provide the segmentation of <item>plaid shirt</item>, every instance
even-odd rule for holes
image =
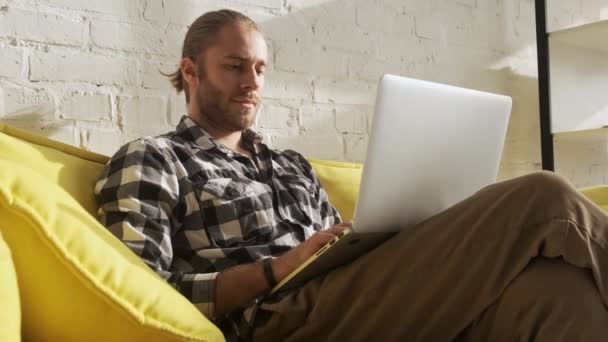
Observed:
[[[331,205],[309,163],[297,151],[273,151],[261,142],[261,137],[249,129],[243,132],[243,145],[252,155],[251,159],[229,149],[215,140],[188,117],[183,117],[175,131],[156,137],[145,137],[126,144],[108,162],[96,184],[95,191],[98,200],[100,221],[148,265],[192,302],[206,316],[214,320],[215,280],[218,272],[239,264],[250,263],[264,257],[279,255],[307,239],[314,233],[341,222],[338,213]],[[237,313],[239,317],[247,316],[244,310]]]

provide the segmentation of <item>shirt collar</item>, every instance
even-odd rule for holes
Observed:
[[[232,155],[234,152],[221,143],[216,141],[209,133],[195,123],[192,119],[185,115],[184,114],[176,127],[176,132],[184,139],[193,143],[203,150],[208,150],[214,148],[216,148],[227,154]],[[243,143],[246,148],[252,151],[259,151],[259,145],[262,143],[263,137],[259,134],[250,129],[245,129],[242,134]]]

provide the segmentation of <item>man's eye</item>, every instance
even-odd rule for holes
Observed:
[[[227,69],[232,70],[237,70],[241,69],[241,66],[239,65],[233,64],[229,64],[225,66]]]
[[[263,75],[265,72],[265,70],[263,69],[258,69],[257,72],[258,75]]]

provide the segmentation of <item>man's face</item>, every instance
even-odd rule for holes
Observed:
[[[230,132],[241,131],[253,125],[258,110],[261,104],[261,95],[264,85],[264,75],[267,56],[267,48],[262,34],[256,30],[239,24],[225,26],[219,31],[214,43],[203,52],[199,65],[199,82],[198,87],[193,88],[194,92],[191,97],[191,101],[195,100],[198,104],[200,118],[213,126]]]

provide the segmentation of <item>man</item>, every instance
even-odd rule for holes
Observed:
[[[606,215],[562,179],[550,173],[538,173],[489,186],[447,210],[400,234],[349,264],[313,280],[298,289],[276,296],[268,296],[269,289],[346,227],[331,204],[308,162],[295,151],[271,151],[249,127],[253,124],[261,100],[267,56],[263,35],[255,23],[238,12],[223,10],[204,14],[192,24],[185,38],[179,70],[170,76],[177,91],[185,91],[189,111],[174,131],[161,136],[143,138],[124,145],[108,163],[96,186],[101,222],[158,273],[219,325],[229,339],[248,339],[263,341],[360,340],[501,340],[599,340],[608,336],[608,221]]]

